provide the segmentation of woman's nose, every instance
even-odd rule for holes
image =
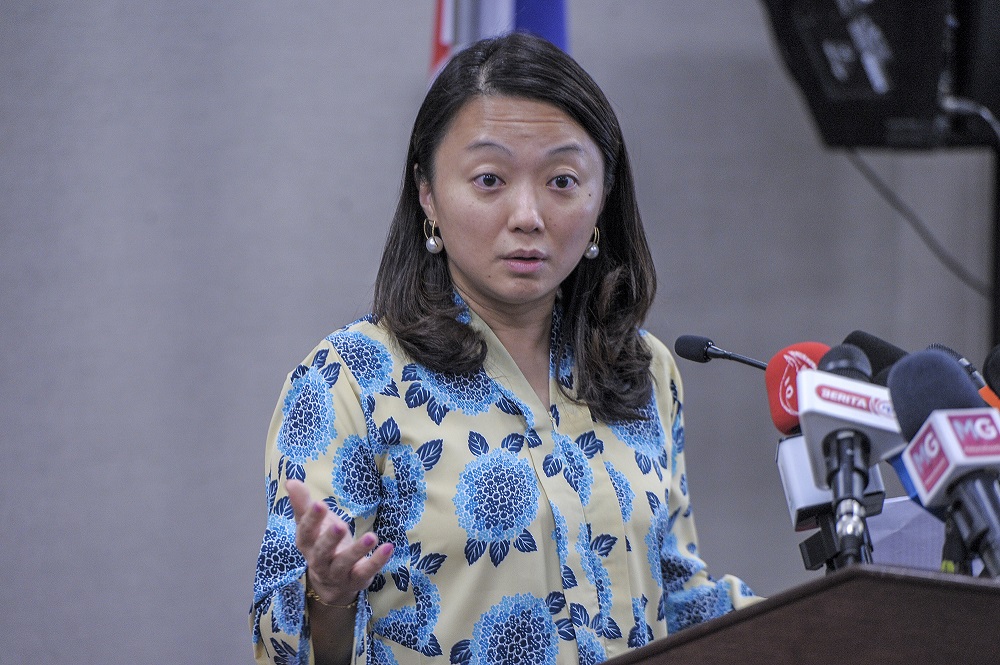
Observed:
[[[544,227],[541,213],[539,197],[532,187],[524,186],[516,189],[513,193],[512,209],[510,213],[509,226],[512,230],[528,232],[540,230]]]

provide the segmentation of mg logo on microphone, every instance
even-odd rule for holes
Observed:
[[[909,457],[926,492],[930,493],[936,484],[948,469],[950,462],[941,445],[934,427],[927,427],[908,447],[905,454]]]
[[[981,412],[973,414],[961,414],[949,415],[948,422],[964,454],[971,456],[983,456],[1000,455],[1000,431],[994,415]]]

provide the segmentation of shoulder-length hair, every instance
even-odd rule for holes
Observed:
[[[415,119],[403,173],[401,193],[384,248],[375,286],[373,314],[392,333],[405,353],[434,371],[459,374],[480,370],[486,355],[486,344],[476,332],[458,320],[460,312],[445,258],[425,250],[424,217],[419,198],[419,181],[433,182],[435,152],[462,105],[478,96],[508,96],[550,103],[562,110],[589,134],[601,151],[604,164],[605,205],[596,222],[600,232],[600,254],[595,260],[582,260],[561,286],[562,323],[557,358],[569,347],[575,358],[573,399],[587,405],[595,419],[605,422],[639,419],[651,396],[650,351],[638,332],[656,292],[655,271],[636,202],[633,177],[621,129],[608,99],[589,75],[566,53],[543,39],[520,32],[481,41],[458,53],[443,69],[427,93]]]

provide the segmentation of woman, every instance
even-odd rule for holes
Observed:
[[[633,182],[620,128],[605,95],[571,57],[539,38],[515,34],[477,43],[454,58],[434,82],[416,118],[403,176],[403,187],[378,273],[373,314],[330,335],[288,377],[269,432],[267,462],[269,518],[259,561],[251,619],[258,661],[406,663],[593,663],[753,601],[752,593],[735,577],[712,582],[698,556],[684,473],[681,381],[668,350],[640,327],[655,292],[655,274],[635,201]]]

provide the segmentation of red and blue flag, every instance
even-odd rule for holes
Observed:
[[[525,31],[541,36],[564,50],[568,50],[565,0],[437,0],[430,71],[432,80],[453,54],[480,39],[501,35],[513,31]]]

